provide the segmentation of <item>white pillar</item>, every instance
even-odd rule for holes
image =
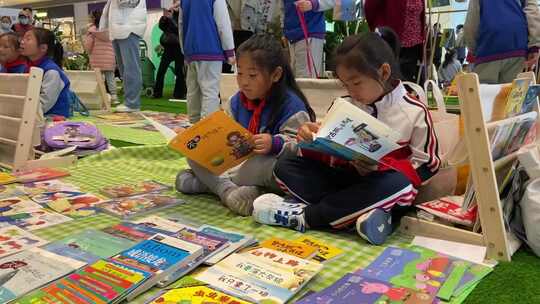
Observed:
[[[89,13],[88,8],[88,4],[87,2],[83,2],[81,3],[74,3],[74,20],[77,33],[78,36],[85,31],[89,22],[89,18],[88,17]]]

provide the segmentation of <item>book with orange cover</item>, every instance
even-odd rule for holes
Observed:
[[[285,240],[286,239],[271,238],[261,242],[259,246],[271,249],[281,252],[304,259],[310,259],[318,253],[318,248],[314,247],[302,242]]]
[[[170,141],[169,146],[173,149],[180,152],[185,156],[217,175],[221,174],[227,170],[238,165],[253,155],[253,151],[251,143],[252,134],[238,123],[231,118],[223,111],[219,111],[214,113],[200,121],[184,132],[178,135]]]

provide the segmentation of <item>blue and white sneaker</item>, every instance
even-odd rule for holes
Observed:
[[[305,223],[304,212],[305,204],[288,202],[283,198],[275,194],[265,194],[256,198],[253,204],[253,211],[252,215],[255,221],[263,224],[287,227],[301,232],[305,232]]]
[[[374,209],[358,217],[356,224],[356,229],[358,234],[364,239],[370,243],[374,245],[382,245],[386,241],[387,237],[391,234],[392,230],[392,221],[391,214],[386,212],[381,209]]]

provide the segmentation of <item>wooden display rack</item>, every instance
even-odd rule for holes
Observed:
[[[39,144],[40,134],[40,127],[39,122],[42,121],[40,113],[40,92],[43,75],[43,71],[38,68],[31,68],[29,74],[0,74],[0,166],[10,169],[16,172],[21,170],[42,167],[49,167],[62,166],[74,164],[76,160],[76,156],[61,157],[57,157],[46,159],[35,159],[36,153],[33,148],[36,143]]]
[[[81,71],[69,70],[65,71],[70,81],[72,90],[81,100],[86,107],[90,110],[96,110],[99,112],[111,112],[111,100],[106,90],[104,80],[100,69],[95,69],[91,71]]]
[[[467,147],[469,163],[474,185],[476,189],[476,198],[482,231],[478,233],[458,228],[407,216],[402,219],[401,226],[401,231],[407,234],[417,235],[487,246],[487,259],[510,261],[513,254],[521,244],[514,234],[505,230],[502,207],[497,181],[497,173],[511,165],[517,157],[517,151],[501,158],[493,162],[488,131],[492,131],[498,126],[509,124],[522,118],[524,114],[496,121],[485,122],[484,111],[480,96],[480,87],[477,74],[469,73],[458,77],[457,80],[461,111],[464,121],[465,140]],[[529,77],[535,83],[535,74],[530,72],[521,74],[517,78]],[[540,127],[540,114],[537,123]],[[535,109],[538,113],[538,104]]]

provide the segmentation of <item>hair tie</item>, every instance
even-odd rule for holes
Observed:
[[[379,30],[379,28],[375,28],[374,33],[378,35],[378,36],[382,38],[382,34]]]

